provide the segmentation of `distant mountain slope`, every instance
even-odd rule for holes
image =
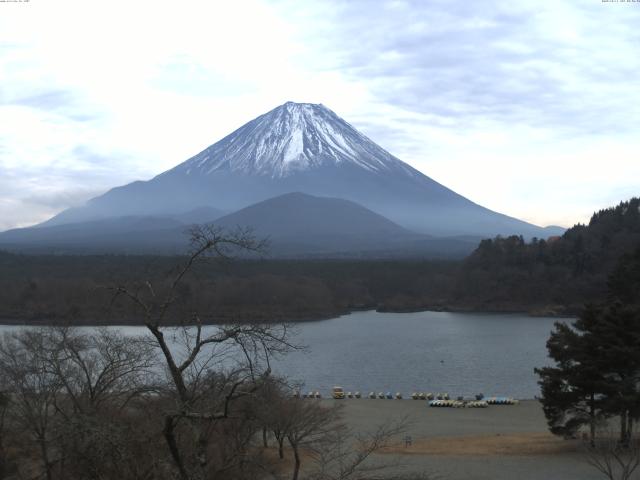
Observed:
[[[321,105],[288,102],[253,120],[180,165],[146,182],[138,181],[112,190],[89,201],[85,206],[66,210],[49,221],[47,225],[59,225],[121,215],[168,215],[206,205],[228,211],[235,211],[266,199],[293,192],[351,200],[386,217],[392,221],[416,232],[444,236],[457,235],[490,236],[498,234],[522,234],[526,236],[547,236],[562,230],[556,229],[550,231],[479,206],[414,169],[377,145],[327,108]]]
[[[341,199],[317,197],[297,192],[283,195],[263,201],[216,220],[216,225],[231,229],[238,227],[251,227],[259,237],[269,237],[271,241],[271,252],[276,255],[284,255],[383,251],[394,250],[401,254],[406,254],[405,250],[424,237],[404,229],[388,219],[353,202]]]
[[[215,220],[214,224],[228,230],[251,227],[258,238],[268,237],[271,242],[267,255],[274,257],[401,257],[461,258],[475,248],[479,238],[434,238],[409,231],[382,216],[348,200],[318,197],[300,193],[290,193],[261,202]],[[185,252],[187,245],[187,225],[184,218],[207,217],[211,211],[205,210],[181,217],[183,221],[166,217],[138,217],[134,216],[16,230],[0,233],[0,248],[27,252],[88,253],[106,252],[171,254]]]
[[[176,248],[184,243],[183,238],[178,232],[186,230],[187,225],[173,218],[129,216],[68,224],[9,230],[0,234],[0,248],[26,252],[89,253],[97,252],[158,253],[158,246],[162,245],[161,250],[166,252],[168,244]]]
[[[201,206],[188,211],[166,215],[165,218],[169,218],[186,225],[197,224],[210,223],[225,215],[225,211],[209,206]]]
[[[189,226],[194,224],[211,223],[224,214],[222,211],[209,207],[201,207],[184,213],[161,216],[126,216],[101,218],[96,220],[57,225],[42,224],[35,227],[15,229],[0,233],[0,245],[14,250],[47,252],[56,251],[75,253],[90,252],[107,252],[112,251],[138,253],[174,253],[184,250],[185,232]]]
[[[251,226],[258,234],[278,237],[367,236],[377,237],[410,236],[417,237],[414,233],[407,230],[384,217],[351,201],[335,198],[322,198],[296,192],[283,195],[260,202],[218,219],[215,224],[227,227],[242,226]]]

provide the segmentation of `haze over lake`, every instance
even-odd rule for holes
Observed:
[[[332,319],[298,324],[294,326],[294,343],[307,346],[304,351],[296,351],[273,363],[274,374],[287,376],[290,380],[304,382],[304,390],[317,390],[326,396],[333,385],[341,385],[348,391],[359,391],[366,395],[369,391],[398,391],[409,396],[413,391],[446,392],[453,396],[462,395],[469,396],[481,392],[488,396],[512,396],[518,398],[532,398],[540,393],[533,368],[549,364],[545,345],[556,318],[532,317],[520,314],[490,314],[434,312],[399,313],[379,313],[372,310],[353,313]],[[142,334],[146,332],[143,327],[109,327],[119,329],[128,334]],[[22,327],[0,326],[0,333]]]

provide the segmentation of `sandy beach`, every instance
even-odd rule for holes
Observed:
[[[406,417],[410,423],[406,435],[411,436],[411,446],[405,446],[403,442],[376,456],[376,461],[398,463],[394,471],[431,473],[436,478],[455,480],[471,479],[486,480],[507,479],[530,480],[595,480],[603,477],[585,462],[579,442],[563,440],[548,433],[545,419],[540,404],[534,400],[525,400],[516,405],[493,406],[483,409],[430,408],[426,401],[353,399],[337,400],[326,399],[321,401],[328,406],[338,403],[345,406],[344,421],[356,431],[368,431],[384,421]]]

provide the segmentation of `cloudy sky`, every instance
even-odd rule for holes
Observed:
[[[258,115],[286,101],[323,103],[393,154],[466,197],[489,208],[542,225],[586,222],[593,211],[640,194],[640,2],[607,2],[600,0],[563,0],[269,1],[133,1],[1,0],[0,5],[0,230],[36,223],[113,187],[133,180],[149,178],[188,158]]]

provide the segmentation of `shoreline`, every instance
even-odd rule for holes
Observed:
[[[383,306],[369,308],[365,307],[340,310],[334,312],[299,318],[286,318],[263,320],[245,320],[237,322],[213,321],[203,321],[202,326],[215,326],[235,323],[244,324],[291,324],[315,322],[336,319],[343,316],[360,312],[393,313],[397,314],[414,313],[449,313],[487,315],[521,315],[533,318],[553,318],[562,319],[575,318],[578,312],[560,312],[549,310],[487,309],[455,308],[436,306],[424,308],[387,308]],[[39,320],[16,318],[0,318],[0,326],[36,326],[40,327],[55,326],[101,327],[105,326],[132,327],[144,326],[144,322],[119,322],[71,320]],[[162,325],[168,327],[195,326],[194,323],[169,323]]]

